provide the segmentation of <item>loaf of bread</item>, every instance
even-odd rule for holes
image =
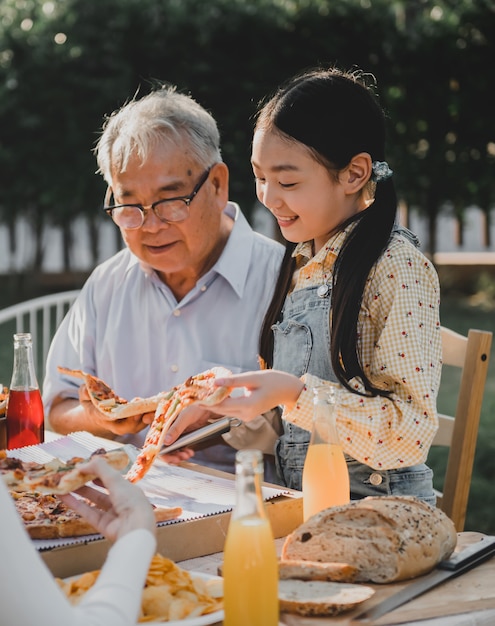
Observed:
[[[454,524],[441,510],[411,497],[382,496],[353,501],[347,505],[327,509],[313,516],[294,531],[285,539],[280,560],[295,560],[345,563],[357,568],[358,572],[353,580],[386,583],[409,579],[429,572],[442,560],[447,559],[453,552],[457,542],[457,536]]]
[[[288,612],[306,616],[335,616],[352,609],[369,598],[375,593],[373,589],[362,585],[318,581],[288,580],[279,580],[279,604],[281,612]]]

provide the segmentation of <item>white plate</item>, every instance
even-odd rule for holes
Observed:
[[[144,624],[148,626],[206,626],[222,622],[224,617],[224,611],[220,610],[209,614],[188,618],[181,620],[177,620],[161,622],[138,622],[137,626]],[[221,577],[200,572],[188,571],[192,578],[201,578],[206,580],[211,579],[218,579]],[[68,582],[78,578],[81,576],[80,575],[70,577],[63,579]]]

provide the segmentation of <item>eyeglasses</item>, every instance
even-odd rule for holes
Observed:
[[[113,192],[110,186],[108,187],[105,198],[103,210],[109,215],[118,226],[127,229],[135,229],[139,228],[143,225],[146,214],[149,210],[153,211],[160,221],[168,223],[174,223],[184,221],[189,215],[189,208],[190,204],[208,178],[211,167],[204,172],[196,185],[190,195],[170,198],[159,200],[146,207],[140,204],[130,204],[110,205],[113,198]]]

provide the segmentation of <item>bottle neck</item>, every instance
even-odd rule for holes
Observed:
[[[27,389],[34,390],[39,388],[35,372],[31,337],[30,333],[14,334],[14,360],[12,377],[10,387],[12,390],[21,389]]]
[[[263,457],[261,452],[257,450],[243,450],[236,453],[236,504],[233,513],[232,518],[237,519],[248,516],[256,516],[265,517],[265,513],[262,494],[263,470]]]
[[[314,390],[314,406],[312,428],[310,443],[328,443],[338,445],[340,442],[335,420],[336,396],[335,392],[332,388],[324,387],[316,387]]]

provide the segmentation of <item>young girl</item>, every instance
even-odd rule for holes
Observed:
[[[438,277],[431,263],[421,254],[410,232],[395,226],[396,198],[391,170],[385,160],[385,117],[364,74],[333,69],[308,71],[285,84],[258,110],[252,148],[252,161],[258,199],[273,213],[288,245],[275,293],[262,328],[260,354],[269,369],[220,380],[216,383],[248,388],[246,396],[227,399],[216,408],[219,412],[248,420],[276,405],[283,405],[284,432],[276,446],[277,467],[287,487],[302,488],[302,471],[310,435],[314,386],[324,384],[339,388],[337,418],[339,436],[346,455],[353,499],[374,495],[414,495],[434,505],[432,472],[424,463],[437,426],[436,398],[441,370],[441,349]]]

